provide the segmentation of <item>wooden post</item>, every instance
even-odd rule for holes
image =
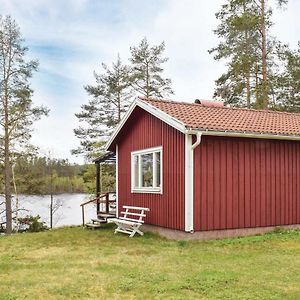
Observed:
[[[109,213],[109,193],[106,193],[106,213]]]
[[[100,191],[100,163],[98,162],[96,162],[96,198],[98,199],[97,202],[97,214],[100,210],[100,205],[99,201]]]
[[[50,229],[54,228],[53,227],[53,195],[51,191],[50,200]]]
[[[83,227],[85,225],[85,221],[84,210],[84,205],[82,205],[82,221]]]

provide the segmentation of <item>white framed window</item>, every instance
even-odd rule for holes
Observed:
[[[162,146],[159,147],[144,149],[139,151],[135,151],[131,153],[131,193],[162,193]]]

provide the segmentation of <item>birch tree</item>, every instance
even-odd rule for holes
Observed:
[[[33,106],[32,97],[33,91],[30,87],[29,80],[33,72],[37,70],[38,62],[34,60],[27,61],[25,57],[28,48],[23,45],[24,41],[21,35],[20,29],[16,23],[10,16],[4,17],[0,16],[0,112],[0,148],[2,161],[4,169],[4,193],[5,199],[6,231],[8,235],[12,232],[12,160],[16,152],[19,152],[26,147],[31,136],[31,125],[43,115],[49,113],[46,108]]]

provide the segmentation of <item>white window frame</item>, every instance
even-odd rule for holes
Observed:
[[[131,193],[153,193],[162,194],[163,192],[163,153],[162,146],[157,147],[149,148],[131,152]],[[142,172],[141,155],[158,153],[157,152],[161,153],[160,154],[160,187],[143,187],[141,186],[142,178]],[[135,156],[139,156],[139,164],[138,168],[139,170],[138,174],[139,178],[138,177],[139,186],[138,188],[134,186],[135,179],[134,168],[134,157],[137,157]],[[157,174],[157,165],[153,154],[153,184],[158,181],[157,180],[156,178]]]

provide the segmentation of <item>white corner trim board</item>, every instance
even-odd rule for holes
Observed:
[[[118,163],[119,160],[118,155],[119,154],[118,147],[118,143],[116,146],[116,215],[117,219],[119,217],[119,213],[118,198],[119,198],[118,193],[119,195],[118,190]]]
[[[193,145],[193,136],[194,132],[185,134],[185,232],[193,232],[194,230],[194,173],[194,150],[201,142],[202,133],[197,131],[196,136],[197,138],[195,143]]]

